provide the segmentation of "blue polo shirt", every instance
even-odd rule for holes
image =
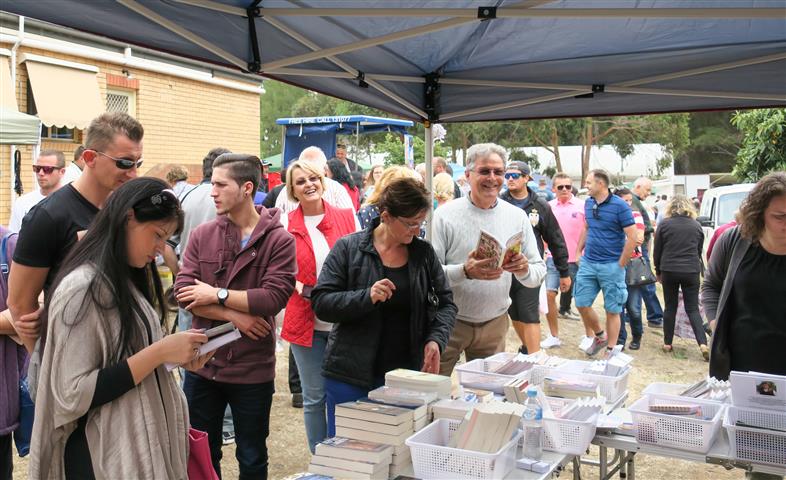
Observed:
[[[609,192],[608,198],[599,204],[593,197],[586,198],[585,207],[585,217],[588,227],[586,239],[584,257],[591,262],[606,263],[619,260],[627,238],[623,229],[634,224],[632,210],[625,201]]]

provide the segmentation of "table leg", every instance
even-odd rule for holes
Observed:
[[[599,446],[599,479],[605,480],[607,476],[607,448],[604,446]]]
[[[572,461],[573,467],[573,479],[575,480],[579,480],[581,479],[580,470],[581,463],[579,459],[579,457],[574,457]]]

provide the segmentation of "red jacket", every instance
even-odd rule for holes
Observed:
[[[292,294],[287,304],[281,333],[281,337],[291,343],[308,347],[312,345],[315,317],[309,301],[305,299],[295,290]],[[311,238],[305,225],[302,207],[301,206],[288,214],[288,231],[294,236],[296,245],[298,272],[295,279],[306,286],[314,286],[317,282],[316,261]],[[355,217],[351,209],[340,209],[332,206],[327,202],[323,201],[325,214],[323,220],[317,225],[317,229],[325,236],[328,246],[332,248],[336,241],[343,236],[355,232]]]
[[[192,230],[187,248],[182,257],[183,264],[175,283],[175,291],[189,285],[195,284],[197,279],[212,286],[247,292],[250,313],[265,318],[275,330],[274,317],[285,305],[294,287],[296,268],[294,239],[283,227],[279,220],[281,211],[257,206],[260,218],[245,247],[241,248],[242,232],[224,214]],[[245,336],[238,340],[218,349],[215,355],[197,374],[207,379],[234,384],[252,384],[272,381],[275,376],[275,332],[259,340],[253,340]],[[221,323],[194,314],[193,328],[208,328]]]

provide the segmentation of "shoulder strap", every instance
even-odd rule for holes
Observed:
[[[10,264],[7,253],[7,246],[9,238],[13,235],[18,235],[14,232],[9,232],[5,234],[0,242],[0,272],[5,280],[7,281],[8,274],[10,270]]]

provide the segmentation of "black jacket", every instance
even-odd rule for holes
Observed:
[[[380,343],[384,341],[381,337],[383,324],[380,303],[371,304],[370,287],[384,276],[381,259],[373,245],[373,229],[380,224],[377,217],[367,229],[339,239],[329,253],[311,296],[312,308],[319,319],[335,324],[329,336],[323,366],[323,374],[327,377],[366,388],[372,387],[374,382],[374,366]],[[424,345],[428,342],[434,340],[443,353],[452,332],[457,311],[446,277],[433,249],[430,244],[415,237],[409,247],[408,271],[412,300],[410,321],[412,336],[409,349],[417,356],[414,363],[422,366]],[[437,307],[431,307],[427,296],[432,284],[439,302]]]
[[[556,267],[561,278],[569,277],[568,253],[565,241],[559,225],[547,201],[538,195],[531,188],[527,187],[528,193],[527,202],[522,209],[529,215],[535,210],[539,216],[539,220],[536,226],[533,227],[533,231],[541,257],[544,255],[544,241],[548,245]],[[499,197],[507,202],[515,205],[514,200],[510,192],[506,190]]]
[[[656,231],[653,254],[654,267],[657,275],[664,271],[674,273],[701,273],[703,269],[702,254],[704,235],[700,224],[694,219],[688,216],[680,215],[664,219]]]

